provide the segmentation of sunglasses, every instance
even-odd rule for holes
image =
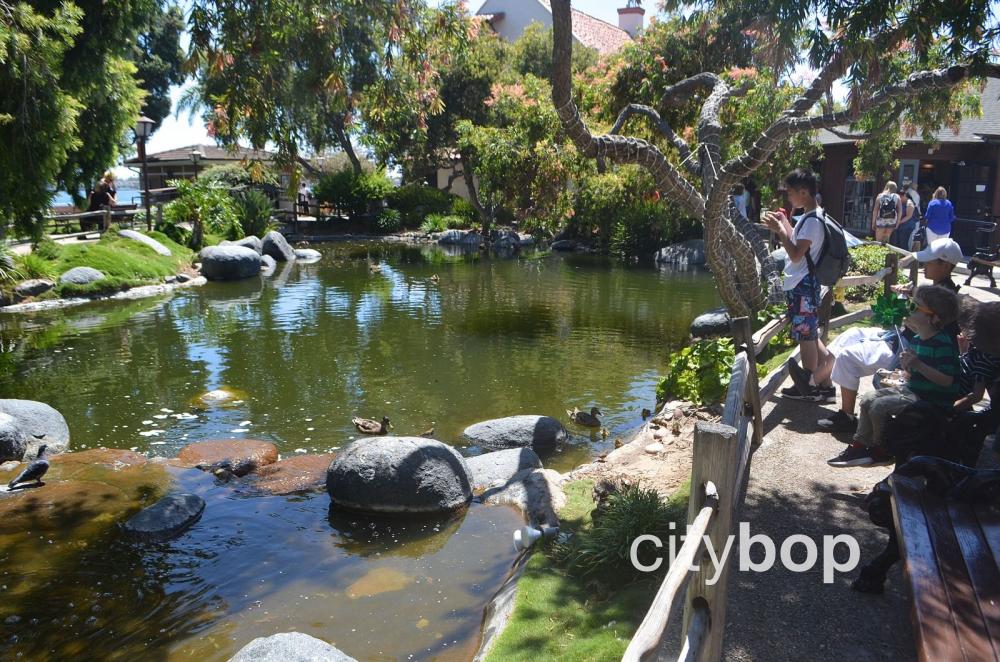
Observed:
[[[927,307],[916,302],[911,300],[908,305],[908,309],[910,313],[914,312],[919,311],[929,316],[932,316],[936,313]]]

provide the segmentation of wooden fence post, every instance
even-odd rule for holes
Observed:
[[[762,443],[763,435],[763,424],[761,410],[762,405],[759,396],[759,381],[756,366],[756,358],[751,325],[748,317],[741,317],[731,321],[731,332],[734,338],[735,350],[737,354],[741,351],[745,351],[747,356],[749,365],[747,381],[747,393],[743,394],[746,402],[750,405],[752,413],[753,437],[753,443],[755,447]]]
[[[112,216],[110,208],[105,208],[103,216],[103,231],[106,232],[110,229]]]
[[[158,203],[156,207],[156,227],[162,227],[163,219],[163,203]]]
[[[708,527],[706,534],[714,548],[716,557],[720,557],[732,532],[733,520],[736,513],[739,489],[742,479],[737,473],[743,464],[742,456],[749,450],[739,448],[737,429],[720,423],[698,422],[695,428],[691,485],[688,513],[689,519],[694,517],[702,507],[705,485],[710,482],[716,486],[718,497],[717,510]],[[731,552],[722,568],[716,569],[707,551],[699,560],[700,569],[690,580],[684,607],[682,632],[688,631],[699,604],[706,605],[709,612],[709,625],[699,658],[703,662],[717,662],[721,657],[726,620],[727,589]]]
[[[897,283],[899,270],[898,266],[899,258],[898,254],[894,252],[891,252],[885,256],[885,265],[889,270],[889,271],[884,278],[884,294],[887,298],[891,291],[891,286]]]

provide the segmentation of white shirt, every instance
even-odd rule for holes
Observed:
[[[825,237],[824,227],[817,214],[821,216],[825,213],[822,208],[817,207],[815,211],[798,217],[792,217],[797,221],[792,232],[796,245],[800,239],[810,240],[809,255],[815,265],[819,258]],[[801,259],[794,263],[790,258],[786,262],[784,273],[783,290],[788,291],[794,289],[809,272],[808,262],[804,254]]]

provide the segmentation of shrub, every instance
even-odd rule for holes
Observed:
[[[455,212],[455,206],[461,199],[437,188],[418,183],[411,183],[392,190],[387,199],[390,207],[400,211],[404,227],[418,227],[429,214],[446,214],[450,212]],[[476,212],[473,208],[473,219]]]
[[[17,258],[18,270],[24,279],[45,278],[52,278],[56,275],[52,262],[35,253],[30,253]]]
[[[271,199],[264,193],[257,189],[248,189],[235,196],[235,208],[237,217],[245,235],[254,235],[262,237],[272,228],[271,217],[273,206]]]
[[[723,401],[729,384],[735,353],[732,338],[717,338],[697,341],[674,354],[669,362],[667,375],[660,382],[657,387],[656,396],[658,401],[665,401],[671,398],[678,398],[699,405],[714,404]]]
[[[170,183],[178,188],[178,197],[164,208],[163,223],[156,228],[178,243],[184,244],[195,250],[199,250],[203,246],[190,232],[178,226],[182,223],[189,223],[196,228],[201,224],[203,233],[220,235],[229,240],[239,239],[245,236],[237,215],[234,201],[226,188],[214,182],[200,179],[198,180],[176,180]]]
[[[463,217],[454,215],[433,213],[428,215],[420,227],[421,231],[427,234],[444,231],[448,229],[459,229],[467,226],[466,219]]]
[[[876,273],[885,266],[885,256],[894,251],[880,244],[873,244],[859,245],[850,249],[851,265],[847,275],[871,275]],[[844,296],[848,301],[873,303],[883,288],[882,283],[856,286],[844,289]],[[907,282],[902,270],[899,275],[899,282]]]
[[[322,175],[315,188],[315,195],[320,202],[330,204],[347,213],[352,218],[368,213],[375,203],[383,201],[393,191],[393,186],[382,170],[357,174],[351,169],[346,169]]]
[[[199,173],[199,181],[204,180],[231,188],[239,186],[249,186],[263,184],[278,186],[279,182],[277,175],[271,170],[259,162],[253,162],[245,166],[239,163],[216,165],[210,167]]]
[[[24,277],[22,273],[17,267],[12,253],[7,246],[0,245],[0,282],[16,282]]]
[[[44,237],[34,244],[32,255],[33,254],[45,260],[55,260],[59,258],[63,251],[63,246],[57,243],[48,237]]]
[[[458,196],[454,196],[452,204],[451,213],[456,216],[462,217],[466,222],[467,226],[478,223],[479,217],[478,212],[471,202]]]
[[[381,211],[377,219],[376,224],[379,230],[384,233],[391,233],[399,231],[402,226],[402,217],[398,210],[388,208]]]
[[[640,573],[631,563],[630,553],[633,542],[638,536],[647,534],[656,536],[666,543],[671,536],[681,535],[686,518],[687,495],[683,489],[667,502],[662,501],[657,491],[633,484],[625,483],[612,486],[612,491],[594,512],[592,527],[556,547],[555,554],[570,571],[581,575],[634,576]],[[637,549],[640,562],[650,566],[661,554],[654,546],[648,545]],[[669,528],[673,522],[675,529]]]

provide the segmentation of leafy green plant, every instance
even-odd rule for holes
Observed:
[[[469,201],[458,196],[454,196],[451,208],[451,214],[465,219],[467,227],[479,221],[478,213],[474,205]]]
[[[393,186],[382,170],[357,174],[351,169],[345,169],[321,176],[315,188],[315,194],[318,200],[344,211],[352,218],[369,213],[374,204],[383,201],[393,191]]]
[[[885,267],[885,257],[893,251],[880,244],[864,244],[850,249],[851,265],[847,275],[873,275]],[[874,302],[879,293],[884,288],[880,282],[876,284],[855,286],[844,289],[844,295],[847,300],[853,302]],[[899,277],[899,282],[906,282],[906,277],[901,270]]]
[[[658,401],[664,401],[670,398],[678,398],[699,405],[714,404],[722,401],[729,384],[735,353],[733,341],[729,338],[717,338],[697,341],[677,352],[672,356],[668,366],[668,374],[658,383],[656,395]]]
[[[52,262],[35,253],[30,253],[17,258],[18,268],[24,279],[47,278],[52,278],[55,274]]]
[[[388,208],[381,211],[376,221],[376,224],[380,232],[387,233],[391,233],[399,231],[402,226],[402,216],[400,212],[395,209]]]
[[[893,326],[898,326],[909,313],[909,302],[899,297],[894,293],[890,292],[887,297],[885,294],[878,296],[872,307],[873,321],[880,326],[887,328]]]
[[[433,213],[428,215],[420,227],[421,231],[428,234],[436,232],[441,232],[450,229],[459,229],[465,227],[467,223],[464,217],[454,215]]]
[[[199,180],[205,180],[229,187],[248,186],[263,184],[278,186],[280,181],[274,172],[259,162],[255,162],[246,166],[239,163],[215,165],[206,169],[199,174]]]
[[[458,213],[456,207],[460,200],[472,207],[470,203],[437,188],[417,183],[411,183],[392,190],[387,199],[390,207],[399,211],[402,216],[402,222],[405,227],[418,227],[427,215],[434,213],[439,214],[445,214],[449,212]],[[472,214],[475,219],[475,211],[473,207]]]
[[[63,251],[63,246],[58,244],[49,237],[43,237],[37,242],[33,246],[32,254],[37,256],[45,260],[57,260]]]
[[[669,502],[664,502],[655,490],[629,483],[618,483],[593,513],[593,525],[564,543],[557,544],[554,550],[555,557],[575,575],[634,576],[640,572],[631,564],[630,553],[633,542],[638,536],[646,534],[654,535],[665,541],[682,531],[686,518],[687,493],[682,489]],[[646,565],[653,563],[659,555],[656,548],[638,549],[639,560]],[[669,528],[673,522],[675,529]]]
[[[229,194],[227,188],[216,183],[200,179],[198,180],[175,180],[170,183],[177,187],[178,196],[164,208],[163,223],[156,228],[178,243],[184,244],[195,250],[199,250],[203,245],[197,235],[199,223],[204,234],[216,234],[230,240],[241,239],[244,235],[243,229],[237,216],[234,200]],[[179,225],[189,223],[195,231],[189,231]]]
[[[22,279],[24,276],[18,268],[13,255],[7,246],[0,245],[0,282],[14,282]]]
[[[273,210],[273,204],[270,198],[262,191],[252,188],[241,192],[234,197],[236,214],[245,235],[253,235],[261,237],[274,227],[271,221],[271,214]]]

